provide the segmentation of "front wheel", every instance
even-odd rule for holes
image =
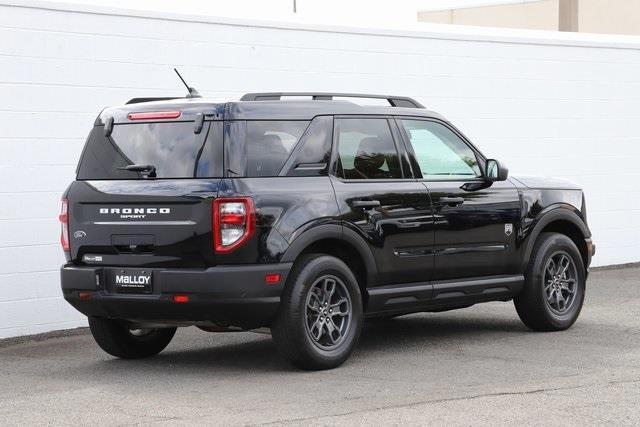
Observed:
[[[271,328],[274,341],[280,353],[294,365],[304,369],[329,369],[339,366],[347,359],[357,344],[363,322],[362,299],[356,278],[344,262],[332,256],[315,254],[305,256],[297,261],[291,273],[284,291],[278,316]]]
[[[525,287],[522,293],[513,300],[518,314],[525,325],[534,330],[541,331],[555,331],[568,329],[578,318],[584,301],[585,291],[586,273],[581,255],[574,242],[567,236],[557,233],[542,233],[535,244],[525,277]]]
[[[89,317],[89,324],[90,330],[96,342],[104,351],[115,357],[126,359],[139,359],[153,356],[161,352],[171,341],[176,331],[176,328],[149,329],[137,328],[133,327],[122,321],[95,317]]]

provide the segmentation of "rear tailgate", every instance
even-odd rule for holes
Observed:
[[[157,180],[75,181],[68,190],[70,225],[70,258],[86,264],[100,265],[178,267],[204,267],[215,265],[215,254],[212,246],[211,213],[212,200],[216,197],[220,179],[200,180]]]

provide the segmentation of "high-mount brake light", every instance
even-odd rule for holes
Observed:
[[[148,112],[128,113],[128,119],[133,121],[140,120],[150,120],[169,119],[173,119],[178,118],[182,115],[180,111],[162,111],[158,112]]]
[[[61,201],[61,212],[58,218],[61,224],[61,236],[60,240],[63,251],[68,252],[70,251],[69,236],[69,218],[68,201],[65,197]]]
[[[222,198],[213,200],[213,220],[214,248],[217,253],[228,253],[234,250],[248,241],[255,231],[256,221],[255,209],[253,201],[250,197],[236,197],[232,198]]]

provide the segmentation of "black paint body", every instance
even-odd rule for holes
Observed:
[[[485,301],[510,299],[521,290],[526,266],[536,237],[544,230],[565,231],[576,243],[588,267],[593,252],[582,191],[569,183],[520,178],[494,183],[482,178],[465,181],[430,181],[422,178],[404,135],[394,128],[394,138],[406,165],[404,179],[382,180],[345,180],[335,176],[335,140],[324,171],[303,173],[288,161],[277,177],[247,178],[226,173],[221,178],[73,181],[64,196],[69,200],[71,240],[67,263],[62,269],[62,285],[65,298],[83,313],[135,321],[175,324],[223,323],[250,328],[269,324],[278,310],[279,297],[291,267],[301,253],[321,251],[339,256],[355,271],[363,291],[366,315],[372,316],[458,308]],[[261,101],[218,104],[196,101],[175,100],[122,106],[103,111],[94,125],[101,128],[111,116],[116,123],[126,123],[128,113],[172,109],[183,111],[182,120],[191,120],[201,112],[207,121],[262,120],[310,120],[321,116],[331,136],[334,116],[381,116],[393,123],[399,116],[439,121],[464,138],[450,123],[435,113],[422,109],[359,106],[348,102],[318,102]],[[256,209],[257,229],[250,241],[230,254],[216,254],[212,246],[212,200],[217,197],[252,196]],[[152,295],[123,296],[112,293],[107,280],[112,269],[141,267],[153,271],[155,285]],[[115,206],[170,208],[172,213],[145,221],[122,221],[115,216],[95,214],[99,209]],[[170,297],[176,293],[192,294],[191,304],[171,304]],[[274,271],[283,275],[280,284],[264,284],[263,275]],[[225,132],[225,163],[233,151],[233,136]],[[452,205],[442,201],[448,197],[464,198],[463,204]],[[95,292],[90,300],[80,300],[79,291]],[[379,206],[353,206],[357,202],[379,201]],[[465,140],[477,154],[481,164],[486,160],[469,141]],[[73,238],[78,229],[87,237]]]

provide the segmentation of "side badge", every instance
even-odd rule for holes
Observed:
[[[505,224],[504,229],[504,231],[506,236],[510,236],[513,232],[513,224]]]
[[[75,232],[74,232],[73,236],[75,237],[73,238],[80,239],[86,237],[86,233],[84,231],[80,230]]]

